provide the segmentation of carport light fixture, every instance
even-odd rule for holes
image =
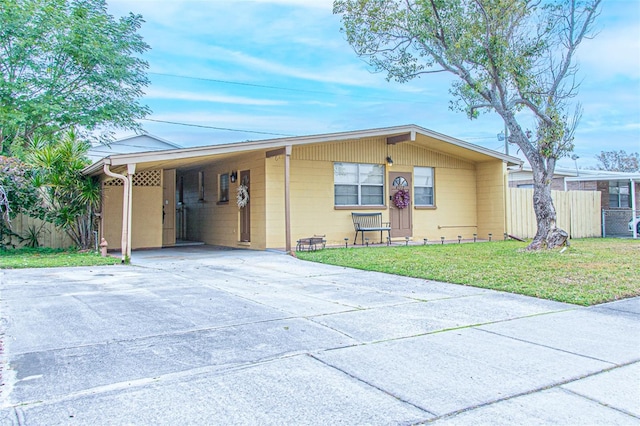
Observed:
[[[237,171],[232,171],[230,174],[230,179],[232,183],[235,183],[237,179]]]
[[[393,164],[393,160],[392,160],[391,156],[387,156],[386,159],[387,166],[391,167]]]

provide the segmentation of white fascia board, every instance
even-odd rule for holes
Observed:
[[[201,157],[221,154],[278,148],[289,145],[301,145],[355,139],[395,135],[410,132],[412,140],[415,140],[415,135],[419,133],[471,151],[477,152],[503,161],[512,165],[519,165],[523,163],[519,158],[510,156],[457,139],[414,125],[399,126],[365,130],[273,139],[196,147],[137,153],[115,154],[101,160],[112,166],[119,166],[133,163],[148,162]],[[82,171],[86,174],[92,174],[103,168],[98,162]]]
[[[84,168],[81,172],[83,175],[87,175],[88,176],[97,174],[103,170],[103,165],[105,164],[109,164],[109,163],[105,161],[109,159],[108,158],[104,158]]]
[[[565,181],[625,181],[627,180],[640,181],[640,174],[624,173],[618,173],[614,175],[610,174],[593,175],[587,176],[567,177]]]

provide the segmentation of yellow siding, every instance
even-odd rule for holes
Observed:
[[[505,168],[501,160],[497,160],[479,164],[406,142],[388,146],[384,137],[357,140],[293,146],[290,167],[291,225],[291,243],[293,247],[298,239],[315,235],[326,235],[328,244],[344,244],[344,237],[353,242],[354,233],[350,208],[342,209],[334,207],[333,163],[338,162],[384,164],[387,156],[392,156],[394,165],[386,168],[385,181],[390,170],[414,174],[413,166],[434,167],[435,208],[412,208],[413,240],[456,239],[459,234],[466,239],[472,238],[474,233],[485,239],[490,231],[497,236],[502,234],[505,220],[504,179]],[[187,232],[186,239],[202,241],[206,244],[257,249],[285,247],[284,167],[285,159],[284,155],[267,158],[264,152],[243,153],[186,170],[178,169],[177,174],[184,179]],[[251,244],[239,243],[239,227],[240,211],[235,202],[236,190],[240,182],[230,183],[229,203],[218,203],[218,175],[243,170],[250,170]],[[158,248],[162,243],[162,187],[157,194],[134,194],[134,198],[144,196],[147,204],[158,207],[157,239],[155,233],[156,224],[148,218],[136,220],[138,205],[134,203],[134,248],[143,246],[140,240],[136,240],[136,232],[145,244],[155,243]],[[120,246],[122,187],[105,188],[104,216],[108,219],[103,229],[111,247]],[[198,174],[204,171],[205,183],[204,201],[198,201]],[[382,212],[383,221],[389,221],[388,205],[359,211]],[[385,203],[389,202],[390,187],[386,181]]]
[[[353,243],[354,233],[350,209],[335,209],[334,202],[333,162],[373,163],[382,164],[388,154],[393,157],[394,165],[386,168],[385,181],[390,170],[413,174],[413,166],[435,167],[435,209],[413,209],[413,240],[420,241],[424,238],[438,241],[442,235],[447,239],[453,239],[460,235],[471,239],[477,223],[476,198],[476,176],[475,165],[466,161],[419,147],[408,142],[387,146],[385,138],[366,139],[309,146],[293,147],[291,167],[291,195],[292,245],[298,239],[315,235],[326,235],[328,244],[344,244],[344,237]],[[271,223],[275,223],[274,229],[282,229],[282,235],[274,231],[269,242],[271,247],[284,247],[284,228],[279,226],[285,222],[274,214]],[[383,212],[383,221],[389,221],[388,206],[357,211]],[[274,173],[284,175],[283,167],[276,167],[274,162]],[[389,198],[389,186],[387,181],[385,199]],[[371,234],[372,241],[377,241],[377,235]],[[283,211],[278,205],[274,211]]]
[[[132,225],[132,249],[161,247],[163,234],[162,221],[163,190],[161,186],[153,187],[141,187],[133,186]]]
[[[445,168],[436,168],[434,177],[435,183],[434,189],[436,209],[432,210],[415,209],[413,212],[414,240],[419,241],[425,238],[432,240],[439,240],[444,236],[446,240],[456,239],[459,234],[465,239],[471,239],[476,231],[477,219],[476,208],[476,174],[474,170],[460,170]]]
[[[102,211],[101,234],[107,241],[109,250],[121,250],[122,220],[123,186],[103,186],[102,191]]]
[[[506,166],[502,161],[496,160],[494,161],[479,163],[476,165],[477,177],[477,197],[478,237],[482,239],[487,239],[489,233],[493,234],[494,238],[502,237],[503,233],[506,232],[505,221],[506,210],[505,187]]]
[[[279,156],[266,159],[265,168],[266,179],[265,186],[265,197],[266,243],[266,247],[285,247],[285,211],[284,188],[284,156]]]
[[[132,249],[162,247],[162,186],[133,186],[133,193],[131,243]],[[109,250],[117,250],[121,249],[122,218],[123,186],[108,186],[103,188],[103,212],[102,235],[107,240]]]
[[[382,164],[387,156],[391,156],[394,162],[394,167],[401,165],[419,165],[435,167],[442,167],[460,169],[473,169],[474,165],[467,161],[433,151],[416,145],[409,142],[405,142],[394,145],[387,145],[385,137],[378,137],[313,145],[293,147],[292,160],[331,161],[340,161],[376,164]]]

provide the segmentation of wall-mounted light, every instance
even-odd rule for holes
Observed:
[[[233,183],[235,183],[237,179],[237,171],[232,171],[230,174],[230,181]]]
[[[393,165],[393,161],[391,157],[392,156],[387,156],[386,158],[387,166],[391,167]]]

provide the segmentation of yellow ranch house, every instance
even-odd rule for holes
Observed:
[[[358,245],[366,238],[373,243],[410,240],[415,241],[466,238],[487,239],[489,234],[501,236],[506,232],[507,198],[507,166],[521,165],[521,160],[414,125],[347,132],[154,151],[113,154],[97,161],[85,169],[85,174],[101,179],[102,205],[100,216],[101,236],[107,240],[110,248],[130,256],[131,249],[169,247],[184,241],[198,241],[206,244],[238,248],[291,250],[299,239],[322,235],[328,245],[354,244],[355,231],[352,213],[373,213],[390,230],[363,232],[358,239]]]

